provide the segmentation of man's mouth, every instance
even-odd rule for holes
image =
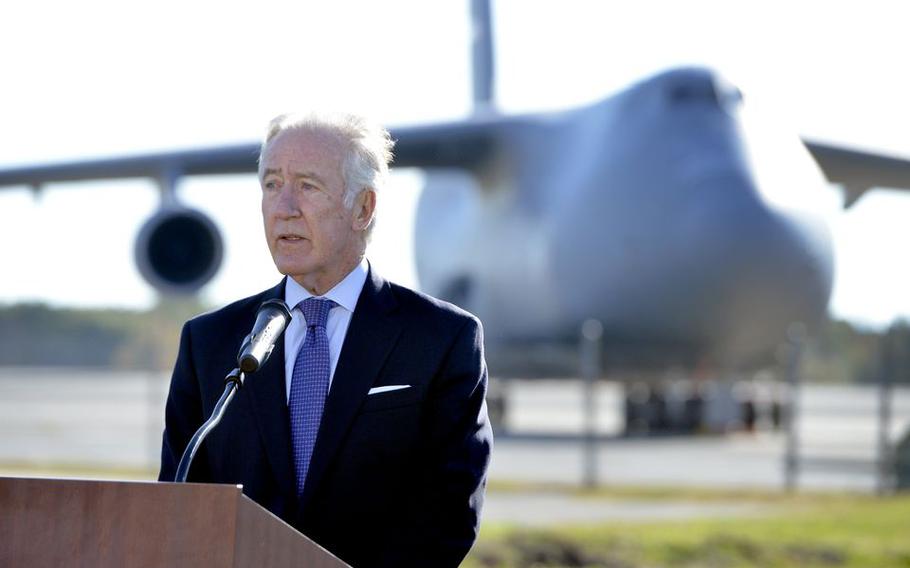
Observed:
[[[302,236],[295,234],[281,234],[277,237],[279,241],[290,242],[298,242],[306,239]]]

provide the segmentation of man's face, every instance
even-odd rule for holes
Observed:
[[[289,130],[279,134],[270,141],[264,153],[261,167],[262,211],[267,242],[275,264],[280,272],[293,278],[312,292],[322,294],[346,275],[356,264],[362,252],[363,204],[364,191],[351,210],[344,206],[344,182],[341,164],[346,151],[341,141],[330,133]]]

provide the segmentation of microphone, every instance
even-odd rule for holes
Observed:
[[[252,373],[256,371],[266,362],[272,351],[276,341],[283,332],[291,318],[290,310],[282,300],[272,299],[261,303],[252,331],[244,340],[237,358],[240,369],[244,373]]]
[[[239,369],[233,369],[225,378],[225,388],[210,417],[199,428],[190,440],[184,451],[178,466],[175,477],[175,482],[186,482],[194,456],[206,437],[220,422],[235,393],[242,385],[245,375],[257,371],[266,361],[272,352],[275,343],[285,329],[292,315],[283,300],[272,299],[261,304],[251,333],[245,337],[237,357]]]

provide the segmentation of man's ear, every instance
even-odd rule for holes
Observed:
[[[365,189],[357,196],[354,206],[353,229],[357,231],[362,231],[367,229],[372,221],[375,212],[376,202],[376,192],[371,189]]]

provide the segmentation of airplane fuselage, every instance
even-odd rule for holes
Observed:
[[[780,142],[802,171],[781,177],[794,188],[767,187],[761,169],[784,167],[782,163],[758,163],[752,149],[769,143],[754,136],[739,117],[739,94],[707,69],[680,69],[660,74],[600,103],[565,113],[517,117],[496,126],[491,158],[468,174],[452,170],[428,170],[416,228],[417,266],[421,288],[475,312],[486,325],[487,340],[491,345],[530,342],[556,337],[574,339],[587,318],[601,321],[608,341],[651,345],[658,360],[661,346],[673,346],[728,363],[754,357],[781,342],[791,322],[816,323],[824,315],[832,287],[832,245],[821,209],[812,211],[812,195],[830,191],[799,139]],[[787,203],[787,194],[811,197],[799,203]]]

